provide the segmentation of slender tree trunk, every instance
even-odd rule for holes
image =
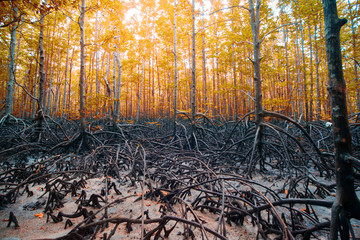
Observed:
[[[260,6],[261,2],[260,0],[256,0],[256,5],[254,9],[254,5],[253,0],[249,0],[250,10],[251,22],[251,26],[253,38],[253,57],[254,75],[255,97],[255,121],[258,126],[262,121],[263,116],[262,95],[261,85],[262,85],[261,77],[260,64],[261,59],[260,58],[260,45],[259,36],[260,14]]]
[[[80,28],[80,78],[79,85],[80,107],[79,111],[80,115],[80,133],[85,137],[86,126],[85,119],[86,115],[85,102],[85,18],[86,4],[86,0],[81,0],[81,11],[79,24]]]
[[[39,100],[35,98],[37,98],[37,89],[38,81],[37,83],[38,77],[38,70],[39,64],[36,64],[34,80],[33,91],[33,96],[35,97],[32,101],[32,119],[35,119],[36,113],[36,108],[37,100]],[[36,63],[40,62],[39,61],[39,47],[36,54]]]
[[[309,119],[311,123],[313,120],[313,52],[311,31],[311,27],[309,24],[308,28],[309,32],[309,36],[310,54],[310,91],[309,114]]]
[[[220,81],[219,64],[219,58],[218,41],[218,25],[216,22],[215,27],[215,36],[216,46],[215,50],[216,62],[216,78],[217,92],[216,96],[217,102],[216,111],[217,109],[217,117],[220,117],[221,113],[220,104]]]
[[[118,73],[116,85],[116,90],[114,106],[114,120],[113,118],[114,124],[115,124],[119,118],[120,109],[120,105],[121,87],[122,67],[119,54],[116,50],[114,53],[114,55],[118,71]]]
[[[325,27],[325,41],[328,66],[329,82],[328,89],[331,101],[335,157],[336,185],[337,185],[336,198],[332,208],[332,212],[330,232],[330,239],[333,240],[337,239],[337,232],[340,230],[341,239],[350,239],[349,228],[349,222],[348,218],[355,218],[360,219],[360,203],[355,191],[354,184],[354,175],[352,154],[351,143],[351,136],[348,119],[346,96],[346,85],[343,74],[340,40],[340,29],[347,21],[344,19],[339,19],[337,13],[336,0],[323,0]],[[359,160],[354,160],[358,162]]]
[[[203,11],[202,20],[202,25],[203,29],[202,36],[202,50],[203,68],[203,74],[204,92],[204,107],[206,113],[208,110],[208,105],[207,86],[207,82],[206,63],[206,59],[205,40],[205,22],[204,13],[205,15],[203,0],[202,3],[202,13]]]
[[[174,0],[174,37],[173,41],[174,47],[174,89],[174,100],[173,119],[173,134],[175,137],[176,133],[176,128],[177,112],[178,84],[178,69],[177,50],[177,33],[176,35],[177,27],[177,5],[176,0]]]
[[[107,107],[108,104],[106,103],[109,103],[109,99],[111,98],[111,89],[110,85],[108,81],[108,78],[110,70],[110,55],[108,52],[107,57],[106,66],[106,70],[105,74],[104,79],[106,85],[105,94],[107,98],[104,102],[104,107],[103,112],[104,114],[108,114]]]
[[[320,93],[320,89],[319,70],[319,64],[320,62],[318,57],[318,53],[317,34],[317,25],[315,24],[314,36],[315,52],[315,63],[316,81],[316,113],[317,113],[316,117],[319,122],[321,115],[321,108]]]
[[[70,62],[69,76],[68,93],[67,110],[71,111],[71,87],[72,77],[73,61],[75,53],[74,49],[72,52],[72,56]]]
[[[5,111],[5,115],[12,115],[13,109],[14,88],[15,76],[15,61],[16,35],[16,31],[18,26],[16,21],[11,27],[11,32],[10,49],[9,54],[10,58],[9,69],[9,80],[7,86],[6,106]],[[17,17],[17,7],[13,7],[13,18],[16,19]]]
[[[71,25],[71,20],[69,20],[69,25],[68,34],[67,45],[66,62],[65,70],[64,85],[64,90],[62,106],[63,106],[62,113],[63,118],[65,114],[66,103],[66,99],[67,85],[68,68],[69,60],[69,51],[70,51],[69,47],[70,43]]]
[[[38,127],[39,138],[42,131],[43,114],[44,106],[44,85],[45,81],[44,62],[44,50],[43,46],[44,26],[44,21],[45,13],[41,10],[40,24],[39,41],[39,53],[40,57],[39,62],[39,74],[40,78],[39,80],[38,101],[38,110],[37,114],[38,122]]]
[[[99,98],[100,90],[99,71],[99,49],[98,36],[99,32],[98,15],[98,11],[96,11],[96,15],[95,30],[95,45],[96,43],[95,60],[96,64],[95,69],[96,87],[96,104],[97,102],[96,111],[96,115],[98,115],[99,111]]]
[[[285,49],[286,68],[286,82],[287,86],[286,93],[287,98],[289,101],[293,110],[294,110],[294,105],[292,97],[292,87],[290,75],[289,62],[288,50],[287,37],[288,37],[287,32],[287,28],[285,27],[284,26],[283,33]],[[286,114],[290,114],[292,113],[288,113]]]
[[[308,122],[309,120],[309,113],[307,95],[307,84],[306,69],[305,52],[304,41],[305,35],[304,37],[303,21],[304,20],[300,19],[301,37],[301,45],[302,53],[303,71],[303,94],[304,98],[303,98],[305,105],[305,121]]]
[[[213,92],[212,93],[212,97],[213,101],[212,102],[213,116],[214,120],[217,116],[217,106],[218,104],[216,100],[216,85],[215,72],[215,68],[216,64],[215,63],[215,59],[213,59],[212,64],[213,65],[212,70],[213,74],[212,78],[212,82],[213,88],[212,87]]]
[[[238,103],[237,88],[236,63],[235,48],[235,44],[233,41],[231,46],[232,48],[232,62],[233,78],[233,82],[234,88],[233,92],[234,98],[234,120],[236,121],[238,117]],[[231,23],[231,27],[233,32],[234,32],[234,24],[232,19]],[[234,16],[234,10],[232,7],[231,12],[232,16]]]
[[[303,113],[302,100],[303,96],[301,80],[300,75],[300,64],[299,55],[300,57],[299,42],[298,29],[297,27],[295,37],[296,35],[296,50],[295,63],[297,71],[296,72],[297,77],[298,95],[298,114],[299,121],[301,120]],[[298,22],[296,19],[296,24],[297,26]]]
[[[116,87],[117,89],[116,84],[116,67],[115,52],[113,52],[113,96],[112,96],[114,100],[116,97]],[[112,113],[112,117],[114,114],[115,102],[112,101],[111,111]]]
[[[252,61],[254,69],[254,75],[255,99],[255,122],[257,129],[257,135],[255,141],[255,146],[257,147],[258,151],[257,151],[260,155],[260,168],[263,163],[262,148],[262,143],[263,135],[262,131],[263,129],[261,124],[263,121],[263,116],[262,93],[262,85],[260,65],[261,58],[260,57],[260,42],[259,38],[260,22],[260,12],[261,0],[256,0],[256,5],[254,6],[254,0],[249,0],[249,5],[251,25],[253,42],[253,59]],[[248,175],[252,176],[251,175],[252,169],[254,166],[254,160],[252,155],[248,169]]]
[[[139,121],[140,113],[141,100],[143,87],[144,82],[145,68],[145,60],[143,59],[142,67],[142,71],[141,82],[139,92],[138,99],[138,103],[136,116],[136,120],[137,122]],[[144,52],[145,54],[145,49]]]
[[[45,104],[44,102],[44,107],[46,104],[46,106],[45,110],[46,114],[50,115],[51,105],[51,98],[52,94],[54,69],[53,65],[55,64],[56,54],[54,54],[54,43],[52,43],[51,46],[51,57],[49,58],[50,66],[48,69],[50,72],[49,82],[47,100]],[[57,20],[57,11],[55,14],[55,19],[53,27],[53,31],[52,33],[51,40],[54,40],[55,30],[56,32]],[[54,57],[53,59],[53,55],[55,55]]]
[[[55,94],[53,102],[51,115],[54,116],[56,116],[58,104],[59,95],[60,83],[60,68],[62,60],[60,52],[60,48],[59,47],[58,54],[58,58],[57,62],[59,63],[57,66],[57,74],[56,87]]]
[[[191,94],[191,118],[192,124],[191,122],[190,141],[190,147],[193,148],[195,147],[195,141],[194,137],[195,133],[195,126],[196,106],[196,63],[195,34],[195,0],[192,0],[192,33],[191,37],[192,41],[192,73]]]

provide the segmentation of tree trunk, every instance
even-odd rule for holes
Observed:
[[[56,87],[55,94],[53,102],[51,114],[52,116],[56,116],[58,107],[59,98],[60,80],[60,68],[61,64],[60,64],[62,61],[62,57],[60,53],[60,49],[58,49],[58,58],[57,62],[59,63],[57,66],[57,74]]]
[[[32,119],[35,119],[36,114],[36,110],[37,100],[39,99],[36,99],[37,95],[37,86],[38,74],[38,70],[39,64],[37,64],[39,61],[39,47],[36,53],[36,64],[34,78],[33,83],[33,93],[34,99],[32,101],[32,116],[31,114]]]
[[[66,61],[64,83],[64,92],[62,106],[63,106],[62,115],[64,118],[66,105],[66,101],[67,83],[68,70],[69,58],[69,47],[70,43],[71,25],[71,20],[69,20],[69,24],[68,35],[67,44]]]
[[[106,99],[104,102],[104,105],[103,114],[108,114],[107,107],[107,102],[108,104],[110,97],[111,99],[111,89],[110,85],[108,81],[108,77],[110,70],[110,55],[108,52],[107,57],[106,66],[106,70],[104,78],[104,83],[105,81],[106,87],[105,94],[107,98]]]
[[[75,52],[75,50],[72,51],[72,56],[70,62],[69,77],[68,92],[67,96],[68,94],[67,108],[70,112],[71,108],[71,89],[72,75],[73,63]]]
[[[292,96],[292,85],[290,81],[291,81],[290,74],[289,62],[288,49],[287,39],[288,37],[287,28],[285,27],[283,31],[283,34],[285,46],[285,50],[286,68],[286,78],[287,90],[286,88],[287,93],[287,95],[286,93],[287,98],[291,105],[293,110],[294,110],[294,104]],[[291,112],[287,112],[287,114],[291,114]]]
[[[196,63],[195,34],[195,0],[192,0],[192,33],[191,37],[192,41],[192,73],[191,94],[191,120],[190,141],[190,147],[193,148],[195,147],[195,140],[194,136],[195,132],[195,125],[196,105]]]
[[[9,79],[7,87],[6,105],[5,114],[6,115],[12,115],[13,107],[14,84],[15,80],[15,55],[16,41],[16,37],[17,23],[15,22],[11,28],[10,52],[9,54],[10,58],[9,69]],[[17,17],[17,7],[13,7],[13,18],[16,19]]]
[[[263,136],[261,123],[263,122],[263,114],[262,95],[262,91],[261,87],[262,83],[261,79],[260,62],[261,61],[260,54],[260,42],[259,38],[260,22],[260,10],[261,0],[256,0],[256,5],[254,6],[253,0],[249,0],[249,5],[251,25],[253,41],[253,59],[252,61],[254,69],[254,75],[255,99],[255,122],[257,129],[257,134],[255,138],[255,146],[259,150],[257,151],[260,155],[260,163],[261,165],[263,160],[262,155],[262,140]],[[248,169],[248,175],[252,176],[251,175],[252,168],[254,167],[254,159],[252,155]]]
[[[233,89],[234,103],[234,114],[233,118],[236,122],[237,121],[238,115],[238,103],[237,88],[236,63],[235,48],[235,44],[233,41],[231,46],[232,52],[232,63],[233,77],[234,91]],[[231,27],[233,32],[234,32],[234,23],[232,19],[231,23]],[[231,12],[232,16],[234,16],[234,10],[232,7]],[[229,106],[231,105],[229,101]],[[231,113],[229,110],[229,114],[231,114]]]
[[[45,104],[44,102],[45,111],[46,115],[50,115],[51,113],[51,98],[52,94],[53,82],[54,69],[53,65],[55,65],[56,54],[54,54],[54,43],[52,43],[51,46],[51,55],[49,59],[50,65],[51,66],[47,68],[50,69],[50,73],[49,82],[47,100]],[[54,41],[55,38],[54,37],[56,29],[57,23],[57,10],[55,13],[55,20],[54,22],[52,35],[50,39],[50,41]],[[55,55],[54,57],[53,59],[53,55]]]
[[[317,25],[315,24],[314,36],[315,52],[315,64],[316,82],[316,119],[319,121],[321,117],[321,108],[320,93],[320,89],[319,70],[319,64],[320,62],[318,57],[318,53],[317,34]]]
[[[81,11],[79,24],[80,30],[80,78],[79,85],[80,107],[79,111],[80,115],[80,132],[83,137],[85,137],[86,126],[85,119],[86,115],[85,104],[85,18],[86,4],[86,0],[81,0]]]
[[[304,37],[303,21],[304,20],[300,19],[301,37],[301,45],[302,53],[303,71],[303,98],[305,105],[305,121],[308,122],[309,120],[309,113],[307,95],[307,87],[306,68],[305,53],[304,44],[305,46],[304,41],[305,35]]]
[[[44,21],[45,13],[41,10],[40,24],[39,41],[39,53],[40,57],[39,62],[39,74],[40,78],[39,80],[38,101],[38,109],[37,116],[38,124],[37,129],[39,136],[39,138],[42,131],[43,114],[44,104],[44,85],[45,81],[44,62],[44,50],[43,46],[44,28]]]
[[[323,0],[323,4],[325,25],[325,43],[327,56],[329,80],[328,90],[331,100],[332,117],[335,152],[335,160],[336,182],[337,189],[336,194],[336,199],[333,205],[332,210],[330,233],[330,239],[337,240],[337,232],[340,230],[341,239],[349,239],[349,223],[348,218],[355,218],[360,219],[360,203],[354,188],[354,176],[353,163],[354,159],[351,156],[352,152],[351,145],[351,136],[348,119],[346,96],[346,85],[343,74],[340,41],[340,29],[347,21],[344,19],[339,19],[337,13],[336,0]]]
[[[176,35],[177,27],[177,5],[176,0],[174,0],[174,37],[173,41],[174,47],[174,89],[174,100],[173,119],[173,134],[175,137],[176,133],[176,128],[177,112],[178,84],[178,70],[177,51],[177,33]]]
[[[221,112],[220,105],[220,81],[219,64],[219,58],[218,41],[218,25],[216,22],[215,27],[215,36],[216,46],[215,51],[216,71],[216,84],[217,90],[216,97],[217,105],[215,106],[216,108],[217,113],[217,117],[220,118]]]
[[[310,54],[310,91],[309,116],[309,121],[312,122],[313,120],[313,53],[312,40],[311,31],[311,27],[309,24],[308,28],[309,32],[309,36]]]
[[[119,54],[116,50],[114,53],[114,55],[116,62],[118,73],[116,87],[116,92],[114,101],[114,119],[113,117],[114,124],[116,123],[119,118],[120,109],[120,105],[121,87],[122,67]]]
[[[137,122],[139,121],[140,113],[141,99],[143,86],[144,82],[145,66],[145,61],[143,58],[142,68],[142,72],[141,81],[138,97],[138,103],[136,116],[136,120]],[[144,52],[145,54],[145,49]]]
[[[96,11],[96,15],[95,30],[95,42],[96,46],[95,57],[96,66],[95,67],[95,71],[96,89],[96,104],[97,102],[96,111],[96,115],[98,115],[100,109],[99,107],[100,103],[99,98],[100,90],[99,71],[99,51],[98,34],[99,30],[98,18],[98,11]]]
[[[206,65],[206,58],[205,41],[205,26],[204,13],[205,15],[204,9],[204,5],[202,0],[202,9],[203,13],[202,20],[202,25],[203,29],[202,36],[202,50],[203,68],[203,74],[204,92],[204,107],[206,113],[208,110],[208,106],[207,89],[207,82]]]
[[[298,98],[298,102],[297,100],[298,107],[298,111],[297,116],[294,116],[294,117],[299,119],[300,122],[303,114],[302,101],[303,94],[302,89],[302,87],[300,75],[300,64],[299,55],[300,57],[299,42],[298,29],[297,27],[295,37],[296,35],[296,51],[295,58],[296,72],[297,78],[298,94],[297,92]],[[298,22],[296,19],[296,24],[297,26]]]

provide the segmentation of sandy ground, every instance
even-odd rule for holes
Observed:
[[[46,223],[46,214],[43,212],[45,205],[40,206],[38,209],[25,209],[23,208],[37,202],[46,202],[48,194],[40,198],[44,191],[44,185],[37,185],[30,188],[35,194],[31,197],[27,197],[26,194],[18,198],[15,204],[8,205],[8,207],[0,211],[0,239],[20,239],[24,240],[31,239],[45,239],[54,238],[66,235],[73,228],[64,229],[65,221],[58,223],[53,223],[51,219]],[[122,203],[111,206],[108,210],[109,217],[117,217],[138,218],[141,214],[141,200],[134,202],[141,193],[141,188],[130,187],[125,185],[118,188],[123,195],[117,195],[112,189],[108,198],[109,202],[129,196]],[[250,224],[245,224],[241,227],[234,224],[231,227],[226,223],[227,239],[256,239],[257,229]],[[126,229],[126,224],[120,224],[115,234],[111,239],[140,239],[141,225],[132,225],[134,231],[127,233]],[[87,200],[92,193],[100,194],[103,184],[105,183],[104,178],[89,179],[86,184]],[[203,225],[212,229],[216,229],[218,224],[216,219],[220,216],[211,213],[196,211],[197,216],[205,221]],[[70,214],[74,213],[77,208],[75,201],[78,197],[71,197],[69,193],[64,200],[64,207],[54,211],[56,216],[59,211]],[[160,217],[159,207],[163,204],[156,201],[148,200],[144,200],[144,209],[149,211],[150,218]],[[172,232],[169,239],[184,239],[183,232],[183,224],[178,224]],[[18,220],[20,228],[7,227],[10,212],[14,213]],[[180,204],[173,207],[177,213],[170,213],[181,217]],[[192,228],[193,229],[197,239],[201,239],[201,234],[200,230]],[[71,220],[75,225],[82,221],[84,217],[80,217]],[[108,235],[115,225],[111,224],[105,231]],[[157,225],[145,225],[145,229],[150,230]],[[206,233],[207,239],[215,239],[211,234]],[[174,222],[170,222],[167,226],[168,230],[174,223]],[[98,220],[103,214],[101,213],[96,216]],[[98,234],[98,239],[101,239],[102,234]],[[88,206],[88,210],[96,210]],[[188,198],[187,202],[192,202]]]

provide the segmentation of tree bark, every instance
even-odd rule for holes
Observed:
[[[50,115],[51,113],[51,100],[53,84],[53,79],[54,71],[55,67],[52,66],[55,65],[56,54],[54,54],[54,43],[54,39],[57,23],[57,10],[55,13],[55,19],[53,27],[52,34],[50,38],[50,41],[53,41],[53,43],[51,45],[51,55],[49,59],[50,64],[50,68],[49,66],[48,69],[50,72],[49,83],[48,87],[48,91],[46,103],[44,103],[44,106],[46,115]],[[53,57],[54,55],[54,59]]]
[[[97,102],[96,111],[96,115],[98,114],[100,109],[99,106],[100,105],[99,98],[100,90],[99,71],[99,50],[98,35],[99,31],[98,16],[98,11],[96,11],[96,15],[95,30],[95,42],[96,46],[95,57],[95,65],[96,63],[95,70],[96,89],[96,104]]]
[[[205,24],[204,13],[205,15],[204,9],[204,5],[202,0],[202,9],[203,13],[202,18],[202,25],[203,29],[202,36],[202,51],[203,69],[203,74],[204,92],[204,107],[206,113],[208,110],[208,105],[207,88],[207,81],[206,64],[206,58],[205,41]]]
[[[196,63],[195,34],[195,0],[192,0],[192,33],[191,37],[192,43],[192,70],[191,68],[192,73],[191,94],[191,120],[190,141],[190,147],[193,148],[195,147],[195,140],[194,136],[195,132],[195,126],[196,106]]]
[[[80,133],[85,137],[86,126],[85,119],[86,115],[85,104],[85,18],[86,4],[86,0],[81,0],[81,11],[79,24],[80,30],[80,78],[79,85],[80,107],[79,111],[80,115]]]
[[[338,19],[336,0],[323,0],[323,5],[325,25],[325,41],[327,57],[329,80],[328,89],[331,101],[332,116],[335,153],[335,158],[336,184],[337,188],[335,201],[332,208],[332,212],[330,232],[330,239],[337,239],[338,230],[340,230],[341,239],[349,239],[349,233],[348,218],[355,218],[360,219],[360,203],[354,188],[354,176],[351,142],[351,136],[348,119],[346,96],[346,85],[343,74],[341,53],[340,40],[340,29],[346,23],[346,19]]]
[[[143,87],[145,71],[145,61],[143,58],[142,69],[141,81],[138,97],[138,103],[137,108],[136,119],[137,123],[139,121],[140,113],[141,99]],[[144,51],[144,56],[145,54],[145,49]]]
[[[15,58],[16,38],[17,22],[15,22],[11,28],[11,32],[10,49],[9,54],[10,58],[9,69],[9,80],[7,86],[6,106],[5,111],[5,115],[12,115],[13,109],[13,98],[14,92],[15,72]],[[13,8],[13,14],[14,22],[17,17],[17,8],[15,5]]]
[[[300,19],[301,38],[301,47],[302,53],[303,71],[303,98],[305,105],[305,121],[308,122],[309,120],[309,113],[307,95],[307,84],[306,69],[305,52],[304,45],[304,41],[305,35],[304,37],[303,21],[304,20]]]
[[[70,42],[71,24],[71,20],[69,20],[69,24],[68,35],[67,44],[66,61],[64,83],[64,90],[62,106],[63,106],[62,113],[63,118],[65,114],[66,103],[66,99],[67,85],[68,68],[69,60],[69,53],[70,49],[69,48]]]
[[[119,54],[116,50],[114,53],[114,55],[116,62],[118,73],[116,85],[116,92],[114,102],[114,115],[113,119],[114,123],[115,124],[119,118],[120,109],[120,105],[121,87],[122,67]]]
[[[318,51],[317,36],[317,25],[315,24],[314,36],[315,52],[315,65],[316,83],[316,119],[319,121],[321,117],[321,109],[320,92],[320,88],[319,69],[319,63],[320,63],[318,55]]]
[[[310,54],[310,94],[309,111],[309,121],[312,122],[313,120],[313,53],[312,40],[311,31],[311,27],[310,25],[308,26],[309,36]]]
[[[40,136],[42,129],[43,116],[44,106],[44,85],[45,81],[44,62],[44,58],[45,60],[44,53],[43,43],[44,31],[44,20],[45,14],[42,9],[41,11],[40,22],[39,43],[39,53],[40,57],[39,62],[39,73],[40,79],[39,79],[38,100],[38,110],[37,114],[38,124],[37,129],[40,138]]]
[[[105,94],[107,98],[105,102],[104,100],[104,105],[103,114],[107,115],[108,114],[107,103],[108,103],[110,98],[111,98],[111,89],[110,85],[108,81],[108,77],[110,70],[110,55],[108,52],[107,57],[106,66],[106,70],[104,78],[104,83],[105,81],[106,87]]]
[[[216,116],[217,117],[220,119],[221,112],[220,105],[220,80],[219,63],[219,57],[218,40],[218,25],[216,22],[215,27],[215,39],[216,43],[215,50],[216,71],[216,86],[217,90],[216,97],[216,101],[217,103],[215,107],[217,113]]]
[[[174,73],[174,100],[173,119],[173,134],[175,137],[176,133],[176,128],[177,112],[178,84],[178,70],[177,51],[177,33],[176,35],[177,27],[177,5],[176,0],[174,0],[174,37],[173,41],[174,49]]]
[[[238,115],[238,103],[237,84],[236,65],[235,44],[233,40],[231,47],[232,51],[232,63],[233,79],[233,83],[234,91],[233,89],[234,103],[234,114],[233,118],[236,122],[237,121]],[[234,26],[234,22],[232,19],[231,24],[232,32],[234,32],[235,31]],[[232,7],[231,12],[232,16],[234,16],[234,10]],[[230,103],[229,105],[231,105]],[[233,6],[233,3],[232,4]]]
[[[299,55],[300,57],[299,43],[298,28],[296,28],[296,35],[295,33],[296,39],[296,50],[295,59],[296,71],[297,79],[298,93],[297,91],[298,99],[297,104],[298,109],[297,116],[294,116],[294,117],[299,119],[300,122],[303,115],[302,100],[303,96],[301,80],[300,75],[300,64]],[[296,18],[296,25],[298,24],[298,20]]]
[[[261,0],[257,0],[254,7],[254,0],[249,0],[249,6],[251,25],[253,41],[253,59],[252,61],[254,69],[254,77],[253,82],[254,80],[255,94],[255,123],[257,128],[256,132],[257,132],[255,139],[255,147],[259,150],[257,151],[260,155],[260,163],[261,165],[263,160],[262,153],[262,141],[263,137],[262,128],[263,116],[262,93],[261,85],[262,85],[260,65],[261,60],[260,55],[260,47],[261,43],[259,39],[260,21],[260,12]],[[255,150],[254,148],[250,161],[247,174],[250,176],[255,163],[254,162],[253,155]]]

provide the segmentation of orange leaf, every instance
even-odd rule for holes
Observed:
[[[41,187],[37,187],[39,188],[35,189],[40,191],[41,189]]]
[[[303,208],[302,211],[306,211],[306,208]]]
[[[41,225],[40,230],[44,229],[44,226],[42,226]]]
[[[151,206],[151,204],[146,204],[146,206]]]
[[[139,193],[138,192],[137,196],[141,196],[143,194]]]
[[[288,194],[288,190],[283,191],[286,193],[284,194]]]
[[[165,197],[168,193],[165,191],[161,190],[161,191]]]
[[[43,217],[43,213],[38,213],[40,214],[35,214],[36,217],[41,218]]]

